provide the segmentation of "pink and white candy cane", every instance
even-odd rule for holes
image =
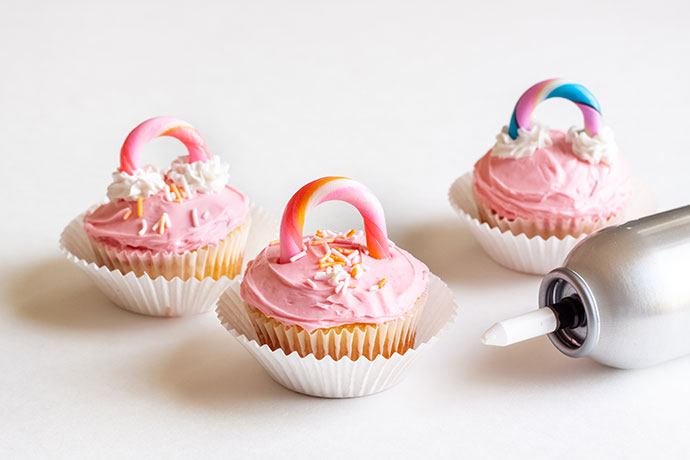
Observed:
[[[378,259],[390,258],[385,218],[382,206],[371,190],[354,180],[343,177],[324,177],[307,184],[294,194],[286,206],[282,218],[280,232],[280,256],[279,263],[288,263],[292,257],[303,251],[303,229],[306,213],[314,207],[324,202],[336,200],[346,202],[354,206],[360,213],[364,222],[367,247],[371,256]]]
[[[550,79],[538,83],[529,88],[518,100],[512,115],[509,127],[509,134],[512,139],[518,138],[518,128],[529,130],[532,113],[538,104],[544,100],[555,97],[565,98],[575,103],[580,109],[584,117],[585,129],[590,136],[595,136],[603,125],[601,109],[596,98],[587,88],[580,84],[572,83],[562,79]]]
[[[120,171],[132,175],[135,170],[140,169],[140,158],[143,147],[153,139],[162,136],[170,136],[179,140],[187,147],[190,163],[197,161],[205,162],[211,158],[205,142],[198,131],[188,123],[180,119],[169,117],[156,117],[145,121],[140,124],[129,133],[122,147],[120,158]]]

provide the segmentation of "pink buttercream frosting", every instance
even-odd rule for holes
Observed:
[[[286,263],[277,263],[280,256],[280,245],[267,246],[254,260],[249,262],[241,286],[241,295],[249,305],[285,325],[297,325],[310,332],[317,329],[357,323],[378,324],[403,317],[412,307],[425,290],[430,272],[427,267],[407,252],[394,246],[390,246],[390,259],[376,259],[367,254],[365,239],[360,233],[350,238],[341,238],[329,244],[330,248],[354,249],[353,261],[336,270],[350,271],[357,260],[360,266],[356,278],[343,273],[348,288],[339,289],[330,276],[337,277],[337,273],[326,274],[328,268],[319,269],[319,261],[327,252],[319,237],[305,237],[306,254],[297,256],[296,260]],[[385,278],[385,284],[378,289],[379,282]]]
[[[503,158],[491,155],[491,150],[474,165],[473,184],[475,196],[500,216],[507,219],[546,220],[565,218],[605,219],[615,215],[624,207],[632,191],[629,165],[620,154],[612,165],[602,163],[592,164],[579,158],[573,153],[571,144],[566,140],[566,133],[559,130],[548,130],[552,143],[537,149],[531,155],[518,158]]]
[[[137,201],[120,199],[114,200],[100,206],[84,216],[84,228],[88,236],[100,243],[117,249],[144,250],[160,253],[179,253],[200,248],[217,243],[245,221],[249,209],[247,196],[229,186],[225,186],[221,191],[206,193],[197,192],[191,197],[178,202],[170,201],[162,190],[143,200],[143,217],[137,217]],[[159,221],[165,212],[168,216],[170,223],[162,234],[152,228]],[[146,225],[146,230],[141,233],[142,225]],[[129,209],[129,218],[124,218]]]

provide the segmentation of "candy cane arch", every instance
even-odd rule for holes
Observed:
[[[200,161],[205,162],[211,158],[205,142],[198,131],[188,123],[180,119],[169,117],[157,117],[145,121],[140,124],[129,133],[122,147],[120,157],[120,171],[132,175],[135,170],[140,169],[140,158],[143,147],[152,140],[161,136],[170,136],[179,140],[187,147],[190,163]]]
[[[579,107],[584,117],[585,129],[590,136],[596,135],[603,125],[601,109],[595,96],[584,86],[561,79],[549,79],[536,84],[530,88],[521,96],[516,105],[512,115],[509,127],[509,134],[512,139],[518,138],[518,128],[529,130],[531,115],[539,103],[547,99],[557,97],[564,98],[573,102]]]
[[[303,229],[306,213],[323,202],[336,200],[346,202],[354,206],[360,213],[364,222],[367,247],[371,256],[377,259],[382,259],[390,257],[385,219],[382,206],[371,190],[354,180],[343,177],[325,177],[309,183],[296,192],[287,204],[282,217],[280,232],[280,256],[279,263],[289,263],[291,258],[303,250]]]

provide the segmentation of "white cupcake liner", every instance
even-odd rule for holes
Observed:
[[[546,239],[540,236],[528,237],[524,234],[514,235],[509,228],[502,229],[497,226],[492,226],[481,220],[473,192],[472,172],[468,172],[457,179],[451,186],[449,192],[450,204],[467,224],[470,230],[488,256],[499,264],[513,270],[526,273],[543,275],[560,266],[572,248],[588,234],[582,234],[577,237],[568,235],[563,238],[553,236]],[[633,192],[628,204],[614,222],[622,222],[652,213],[656,207],[655,201],[649,187],[642,183],[633,180]]]
[[[132,271],[123,275],[121,271],[98,265],[92,245],[83,228],[83,213],[71,221],[63,231],[60,240],[60,248],[65,256],[84,270],[106,296],[118,306],[131,312],[154,316],[188,316],[207,312],[212,310],[220,294],[231,285],[232,280],[225,275],[216,280],[208,276],[202,280],[191,278],[184,281],[178,277],[168,280],[161,276],[152,279],[149,275],[136,276]],[[277,222],[262,208],[257,205],[251,205],[250,212],[251,225],[245,250],[244,263],[257,255],[269,241],[275,239],[278,231]]]
[[[408,350],[402,355],[396,353],[389,358],[379,356],[373,360],[362,357],[354,361],[346,357],[336,360],[328,356],[318,360],[312,354],[301,358],[296,351],[287,355],[280,349],[273,351],[266,345],[258,345],[257,335],[247,312],[247,307],[240,295],[240,283],[237,279],[232,281],[230,288],[221,295],[216,311],[219,319],[223,325],[258,361],[276,382],[291,390],[308,395],[331,398],[345,398],[369,395],[388,389],[401,381],[415,361],[437,340],[440,333],[447,329],[455,318],[457,307],[451,290],[435,275],[431,274],[424,308],[419,316],[414,347]]]

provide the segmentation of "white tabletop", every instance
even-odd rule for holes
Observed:
[[[325,2],[321,1],[167,2],[56,2],[42,6],[19,2],[1,6],[0,23],[0,147],[3,153],[0,293],[0,458],[278,458],[555,458],[686,458],[690,442],[690,358],[646,370],[622,371],[561,355],[544,337],[505,349],[486,348],[478,341],[483,330],[498,319],[535,308],[540,278],[507,271],[487,258],[447,204],[448,185],[489,148],[523,90],[540,79],[561,75],[587,85],[596,95],[637,178],[651,185],[663,210],[690,202],[688,141],[690,10],[688,2],[627,2],[618,6],[599,1],[475,3],[411,1]],[[155,115],[177,115],[198,127],[213,151],[231,164],[231,182],[277,216],[296,188],[320,175],[345,174],[366,183],[378,194],[386,210],[392,239],[422,260],[454,289],[460,309],[457,321],[399,386],[378,395],[352,400],[326,400],[299,395],[278,386],[221,326],[213,314],[177,319],[148,318],[122,311],[109,302],[79,269],[62,258],[56,244],[62,226],[104,194],[125,136],[138,122]],[[309,216],[309,225],[348,228],[360,224],[354,209],[329,203]],[[553,99],[540,106],[535,115],[560,129],[583,122],[574,105]],[[146,157],[161,164],[185,152],[173,139],[153,141]]]

